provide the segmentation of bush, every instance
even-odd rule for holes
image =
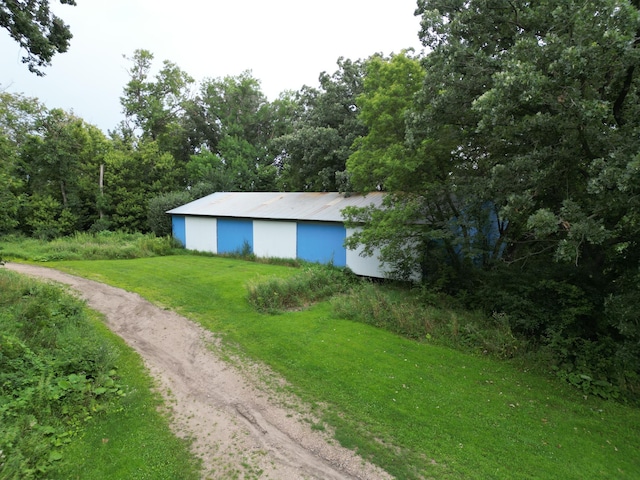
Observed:
[[[639,388],[638,379],[640,372],[640,331],[637,327],[637,305],[640,298],[634,285],[625,296],[611,295],[603,302],[605,285],[590,284],[590,276],[578,268],[556,264],[546,265],[538,264],[525,270],[498,268],[491,272],[485,272],[474,292],[466,297],[466,307],[480,309],[489,315],[494,314],[504,315],[514,332],[527,339],[529,349],[536,352],[548,362],[547,366],[561,378],[586,393],[614,399],[618,394],[634,401]]]
[[[60,288],[26,279],[7,271],[0,271],[0,290],[3,294],[0,305],[0,443],[0,468],[3,478],[45,478],[52,465],[63,457],[63,446],[83,430],[83,424],[106,409],[117,407],[118,400],[123,394],[115,368],[116,354],[94,329],[86,316],[81,301],[62,292]]]
[[[28,230],[33,237],[44,240],[48,240],[62,236],[73,232],[79,219],[69,209],[62,206],[59,201],[50,196],[41,196],[36,194],[30,197],[26,201],[26,212],[24,212],[25,220]]]
[[[347,291],[355,282],[356,277],[348,271],[324,265],[312,265],[307,267],[300,273],[286,279],[276,278],[255,282],[248,285],[248,300],[258,311],[266,313],[278,313],[285,310],[304,307],[310,304],[330,297],[336,294]]]
[[[172,234],[172,226],[171,217],[166,212],[172,209],[187,203],[192,199],[191,194],[186,191],[176,191],[157,196],[151,199],[148,206],[148,225],[151,231],[157,236],[167,236]]]

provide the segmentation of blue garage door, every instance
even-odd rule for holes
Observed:
[[[297,228],[297,257],[301,259],[313,262],[326,263],[333,262],[334,266],[342,267],[346,266],[346,250],[344,246],[344,242],[346,237],[346,230],[342,224],[320,223],[298,223]]]
[[[253,253],[253,224],[252,220],[236,219],[230,219],[218,218],[217,223],[217,251],[219,254],[230,253],[237,253],[242,252],[246,242],[250,248],[250,253]]]
[[[172,215],[172,231],[173,237],[181,243],[183,247],[186,246],[186,236],[185,217],[183,216]]]

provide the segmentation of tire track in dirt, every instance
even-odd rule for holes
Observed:
[[[347,449],[340,447],[328,434],[310,429],[310,410],[295,398],[285,397],[261,380],[265,374],[275,378],[266,367],[255,364],[242,365],[241,369],[222,360],[215,352],[217,341],[213,334],[185,318],[151,304],[138,295],[104,284],[43,267],[23,264],[7,263],[4,267],[21,273],[70,285],[86,302],[89,307],[104,314],[109,328],[124,339],[127,344],[136,350],[155,379],[171,413],[172,430],[180,437],[193,439],[192,449],[203,461],[203,479],[256,478],[280,480],[320,479],[325,480],[386,480],[392,477]]]

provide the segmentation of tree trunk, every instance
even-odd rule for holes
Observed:
[[[65,184],[64,180],[62,180],[60,181],[61,193],[63,202],[63,206],[66,208],[68,204],[67,199],[67,197],[65,189]]]
[[[104,214],[102,206],[102,202],[104,195],[104,164],[100,164],[99,182],[100,200],[98,210],[99,214],[99,218],[102,219],[104,218]]]

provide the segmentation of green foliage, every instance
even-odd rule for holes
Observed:
[[[189,185],[193,185],[205,183],[211,185],[213,189],[212,192],[219,191],[225,191],[230,182],[225,175],[225,166],[220,157],[205,148],[196,155],[192,155],[190,160],[186,165],[187,178]]]
[[[148,209],[150,199],[158,195],[167,193],[176,189],[181,172],[171,154],[162,151],[157,141],[145,140],[139,143],[135,150],[124,140],[105,157],[105,195],[108,199],[108,203],[112,206],[109,212],[110,219],[115,229],[131,232],[149,232]]]
[[[4,206],[0,211],[0,235],[12,232],[19,224],[18,215],[20,203],[20,197],[15,192],[19,187],[19,183],[11,177],[2,171],[0,166],[0,204]],[[0,136],[0,143],[3,141]]]
[[[187,444],[173,435],[166,419],[159,412],[160,398],[138,355],[107,329],[98,317],[85,310],[81,302],[56,287],[35,282],[6,271],[0,271],[0,417],[0,479],[82,478],[93,479],[112,477],[117,472],[117,478],[198,479],[197,464],[189,454]]]
[[[119,232],[102,231],[95,233],[76,233],[72,236],[57,238],[51,241],[47,241],[17,236],[9,236],[0,238],[0,245],[2,246],[5,258],[11,258],[43,262],[63,260],[96,259],[127,259],[154,256],[172,255],[180,246],[172,237],[157,237],[152,234],[130,234]]]
[[[271,113],[267,99],[261,90],[260,81],[254,77],[250,71],[244,71],[240,75],[214,79],[206,79],[200,87],[201,99],[207,119],[212,128],[217,130],[219,140],[227,136],[240,138],[257,147],[264,144],[271,133],[270,117]]]
[[[144,138],[159,142],[163,146],[163,150],[178,158],[179,145],[173,143],[180,139],[182,133],[179,118],[185,111],[189,95],[189,90],[194,81],[187,73],[183,71],[173,62],[165,60],[162,67],[153,80],[149,78],[154,55],[147,50],[137,49],[129,60],[132,64],[129,74],[131,78],[124,89],[124,94],[120,101],[126,116],[136,128],[140,129]]]
[[[347,272],[331,267],[316,265],[310,265],[298,273],[285,279],[279,278],[273,278],[265,280],[258,280],[247,285],[249,302],[256,310],[266,313],[279,313],[288,310],[307,307],[311,304],[320,301],[347,290],[355,283],[355,278]]]
[[[192,199],[192,195],[186,191],[179,191],[165,194],[153,198],[149,201],[148,212],[148,218],[149,228],[153,234],[159,237],[171,235],[172,229],[171,217],[166,212],[172,209],[187,203]]]
[[[333,309],[339,317],[372,325],[409,338],[452,347],[462,350],[502,358],[514,358],[523,348],[524,342],[513,335],[508,320],[502,314],[489,317],[481,313],[473,313],[446,306],[446,298],[435,295],[425,295],[419,292],[410,292],[404,289],[387,288],[371,283],[363,283],[346,294],[332,298]]]
[[[62,209],[66,211],[65,221],[71,222],[70,226],[65,226],[59,234],[68,234],[72,231],[86,229],[99,217],[99,207],[97,203],[98,182],[100,167],[108,147],[106,139],[100,130],[78,118],[59,109],[55,109],[50,111],[35,123],[36,132],[28,135],[20,150],[15,172],[22,181],[24,194],[27,198],[27,205],[32,197],[49,197],[60,204]],[[29,216],[28,211],[22,229],[26,233],[32,233],[34,228],[28,222]],[[51,230],[46,226],[44,231]]]
[[[26,56],[22,57],[22,62],[28,65],[29,70],[39,76],[44,76],[43,71],[39,68],[49,66],[53,56],[57,53],[67,52],[72,35],[68,25],[64,24],[62,19],[52,12],[49,5],[49,0],[39,0],[23,4],[10,1],[3,1],[0,5],[0,27],[7,30],[9,34],[20,46],[26,50]],[[76,5],[75,0],[60,0],[60,4]]]
[[[207,79],[201,84],[198,102],[200,117],[198,121],[207,125],[207,132],[203,132],[206,142],[207,148],[198,150],[187,166],[190,184],[205,182],[215,186],[216,190],[233,191],[274,191],[276,170],[268,153],[267,144],[275,132],[278,111],[270,105],[260,88],[260,82],[252,76],[249,70],[238,75],[215,79]]]
[[[0,337],[0,435],[1,467],[3,478],[43,478],[48,475],[54,463],[63,458],[64,446],[81,433],[86,423],[103,411],[117,408],[119,398],[124,395],[115,367],[115,352],[95,331],[86,318],[80,301],[61,292],[59,288],[24,279],[8,272],[0,272],[0,329],[3,333]]]
[[[559,376],[584,389],[594,388],[588,393],[616,397],[620,396],[635,402],[638,390],[637,333],[634,329],[624,331],[625,326],[635,325],[635,307],[629,307],[628,298],[621,302],[616,296],[604,301],[600,291],[603,287],[593,279],[586,283],[583,277],[587,271],[575,271],[575,267],[559,264],[544,265],[539,262],[534,270],[516,271],[503,267],[476,277],[476,284],[465,295],[464,301],[468,307],[480,309],[490,314],[494,312],[505,317],[513,331],[527,339],[530,350],[538,351]],[[590,381],[585,381],[582,375],[589,377]]]
[[[412,58],[407,51],[387,59],[379,56],[375,56],[367,60],[363,91],[357,98],[357,103],[360,110],[359,118],[368,129],[368,134],[355,140],[354,147],[355,152],[348,158],[347,165],[354,190],[365,192],[379,190],[395,190],[404,189],[409,182],[407,177],[414,175],[420,161],[415,158],[416,149],[407,148],[405,123],[407,114],[413,103],[414,97],[421,87],[425,74],[418,59]]]
[[[345,212],[350,226],[363,225],[363,229],[347,241],[351,247],[361,244],[378,249],[401,278],[418,278],[487,313],[504,315],[515,332],[529,336],[530,343],[550,352],[557,369],[593,379],[588,385],[598,391],[600,380],[627,389],[640,372],[631,358],[638,356],[634,309],[637,290],[639,221],[638,174],[640,82],[638,75],[640,4],[623,0],[597,2],[537,3],[419,0],[417,14],[422,17],[420,37],[430,53],[422,59],[423,81],[416,95],[410,95],[412,82],[398,82],[411,63],[372,64],[371,76],[366,78],[361,115],[370,133],[357,142],[349,166],[353,183],[364,191],[386,187],[390,192],[382,211],[352,210]]]
[[[73,232],[76,218],[69,210],[64,208],[56,199],[50,196],[43,196],[36,194],[28,198],[23,208],[26,218],[26,226],[30,234],[34,237],[43,240],[50,240]]]
[[[297,109],[292,130],[274,139],[272,145],[280,172],[279,183],[280,189],[286,191],[328,191],[347,190],[347,185],[342,184],[345,179],[346,162],[351,152],[351,147],[355,139],[364,134],[366,130],[359,118],[359,109],[355,98],[361,93],[364,74],[364,62],[339,58],[338,63],[338,70],[331,75],[325,72],[320,75],[320,89],[305,87],[299,94]]]

